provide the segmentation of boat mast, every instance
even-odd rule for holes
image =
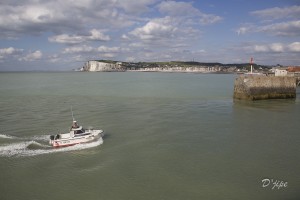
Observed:
[[[73,113],[72,107],[71,105],[71,110],[73,122],[75,121]]]

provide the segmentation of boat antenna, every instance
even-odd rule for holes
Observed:
[[[72,117],[73,121],[75,121],[73,113],[72,107],[71,105],[71,109]]]

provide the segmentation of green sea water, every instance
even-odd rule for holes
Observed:
[[[131,72],[100,73],[52,72],[43,73],[30,72],[26,73],[0,73],[0,200],[7,200],[103,200],[220,200],[228,199],[245,200],[259,199],[266,200],[300,200],[300,155],[299,151],[300,141],[300,91],[298,87],[296,100],[271,100],[250,102],[233,101],[233,86],[236,75],[230,74],[153,73]],[[72,122],[70,106],[73,106],[74,116],[81,126],[104,130],[103,143],[99,141],[53,150],[48,143],[48,135],[60,132],[67,132]],[[269,186],[264,185],[263,179],[270,180]],[[285,183],[281,187],[273,183]]]

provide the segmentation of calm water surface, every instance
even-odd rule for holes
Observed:
[[[234,75],[171,73],[65,73],[0,73],[0,200],[40,200],[67,199],[78,200],[82,199],[93,200],[138,200],[142,199],[157,200],[235,199],[239,200],[264,199],[293,200],[300,199],[300,156],[299,152],[300,136],[300,92],[298,88],[297,100],[277,100],[250,102],[232,101]],[[70,109],[72,104],[76,120],[82,125],[102,129],[106,132],[103,144],[99,141],[61,149],[51,149],[48,144],[49,134],[68,131],[72,119]],[[272,188],[274,184],[262,188],[262,179],[287,182],[287,188]]]

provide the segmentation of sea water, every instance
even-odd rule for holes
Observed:
[[[299,151],[300,137],[299,130],[300,106],[299,87],[297,91],[297,100],[272,100],[249,102],[232,100],[235,75],[231,74],[156,73],[130,72],[98,73],[56,72],[38,73],[33,71],[25,73],[0,73],[0,199],[7,200],[87,199],[124,200],[147,199],[151,200],[216,199],[284,199],[295,200],[300,198],[300,156]],[[71,106],[76,120],[85,127],[105,130],[104,139],[70,147],[54,149],[48,144],[49,135],[68,131],[72,123]]]

